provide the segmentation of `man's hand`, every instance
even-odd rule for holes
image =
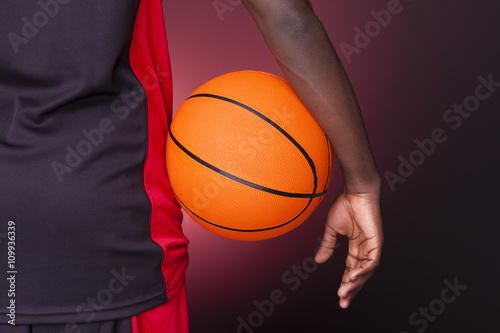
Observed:
[[[379,202],[379,188],[365,192],[349,193],[345,187],[333,203],[329,211],[326,223],[325,231],[321,245],[315,257],[317,263],[322,263],[329,259],[334,251],[338,234],[345,235],[349,238],[349,248],[346,263],[346,267],[338,293],[340,300],[339,304],[343,308],[347,308],[353,299],[372,275],[380,260],[382,243],[383,243],[382,223]]]

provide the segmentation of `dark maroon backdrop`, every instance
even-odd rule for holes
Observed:
[[[500,85],[486,81],[500,82],[498,34],[500,5],[496,2],[464,0],[369,0],[346,1],[311,0],[315,10],[327,29],[357,93],[378,165],[383,176],[382,201],[386,241],[380,268],[348,310],[340,310],[336,294],[344,264],[347,243],[343,239],[333,259],[319,267],[312,266],[311,257],[322,232],[327,203],[323,203],[319,210],[298,229],[275,239],[251,243],[228,240],[210,233],[188,218],[183,226],[191,241],[190,250],[191,262],[187,277],[191,328],[192,333],[339,332],[499,332],[494,309],[498,309],[498,214],[499,159]],[[164,4],[174,78],[175,109],[198,86],[211,78],[230,71],[253,69],[281,74],[259,32],[243,5],[236,0],[204,1],[188,0],[182,1],[166,0]],[[341,187],[341,176],[337,167],[326,202],[330,202]],[[271,297],[279,304],[269,306]],[[303,266],[300,273],[292,269]]]

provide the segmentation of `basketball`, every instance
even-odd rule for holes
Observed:
[[[267,239],[281,235],[295,228],[307,219],[320,203],[329,185],[333,163],[333,154],[328,138],[296,95],[287,81],[275,75],[256,71],[240,71],[222,75],[211,80],[201,86],[189,96],[176,113],[172,122],[167,140],[166,159],[167,171],[171,186],[179,202],[187,213],[202,226],[212,232],[231,239],[250,241]]]

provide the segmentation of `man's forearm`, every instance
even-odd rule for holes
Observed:
[[[255,1],[244,1],[257,23],[271,51],[277,60],[283,72],[299,97],[318,122],[329,138],[343,171],[346,186],[350,192],[364,191],[369,187],[379,187],[380,179],[375,164],[357,101],[350,83],[326,32],[306,0],[271,1],[257,0]]]

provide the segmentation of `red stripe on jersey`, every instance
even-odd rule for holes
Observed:
[[[183,286],[176,297],[157,307],[136,316],[132,317],[132,333],[189,333],[188,315],[185,289]]]
[[[164,256],[162,264],[162,271],[165,279],[167,298],[173,299],[183,284],[185,271],[188,263],[187,248],[188,240],[184,235],[181,228],[182,213],[169,184],[166,171],[165,160],[165,152],[167,132],[172,115],[172,85],[170,65],[161,0],[141,0],[137,13],[130,50],[130,66],[146,91],[148,127],[148,150],[144,170],[144,186],[151,203],[151,238],[162,247]]]

